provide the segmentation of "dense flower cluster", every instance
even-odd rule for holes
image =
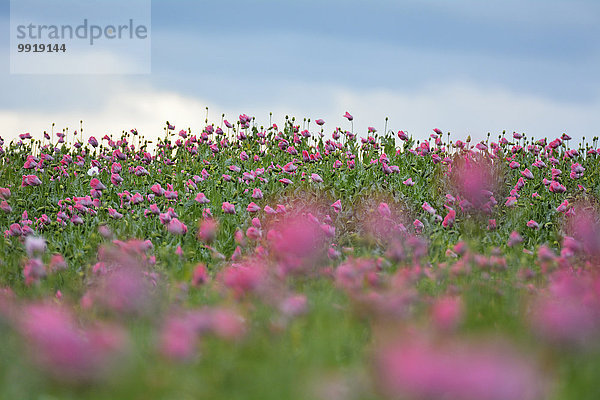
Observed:
[[[481,142],[445,140],[441,129],[416,143],[406,131],[378,133],[372,126],[362,137],[352,131],[353,115],[344,113],[349,130],[337,126],[326,136],[327,122],[317,118],[315,132],[307,121],[301,126],[288,118],[284,126],[257,127],[254,118],[241,114],[236,122],[213,123],[196,132],[166,123],[166,136],[151,145],[135,130],[98,139],[74,133],[72,146],[66,131],[38,140],[30,133],[7,145],[0,138],[0,227],[0,331],[9,339],[0,364],[0,377],[32,376],[16,390],[0,389],[0,397],[20,391],[37,398],[48,390],[85,395],[85,386],[110,399],[112,390],[152,399],[148,386],[185,398],[192,390],[207,398],[234,397],[251,392],[261,398],[277,392],[280,398],[309,398],[344,393],[344,398],[472,399],[543,399],[556,389],[562,398],[595,390],[595,380],[571,379],[581,364],[590,371],[599,366],[597,341],[600,337],[600,226],[599,219],[600,167],[596,140],[571,148],[567,137],[533,140],[517,132]],[[253,384],[273,381],[281,392]]]

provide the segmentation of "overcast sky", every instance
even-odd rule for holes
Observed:
[[[555,136],[565,132],[576,138],[600,134],[600,0],[513,0],[397,0],[209,1],[187,0],[152,1],[152,73],[144,75],[25,75],[9,74],[9,0],[0,0],[0,89],[0,135],[8,139],[26,131],[38,136],[54,122],[60,128],[67,126],[75,130],[83,118],[87,135],[99,135],[134,128],[149,136],[160,134],[167,119],[179,128],[202,129],[207,105],[211,120],[218,123],[223,112],[232,120],[242,113],[255,116],[259,124],[267,125],[271,111],[277,123],[286,115],[326,120],[326,129],[351,128],[342,116],[346,110],[355,116],[354,130],[364,134],[369,125],[383,131],[385,117],[389,117],[389,129],[406,130],[418,138],[428,136],[433,127],[452,132],[458,138],[517,131],[536,136]]]

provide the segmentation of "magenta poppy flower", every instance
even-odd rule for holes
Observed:
[[[21,225],[18,224],[18,223],[14,223],[10,225],[8,230],[4,233],[7,234],[9,236],[21,236],[23,233]]]
[[[541,168],[545,168],[548,166],[541,160],[537,160],[531,165],[537,167],[541,169]]]
[[[235,206],[232,204],[228,202],[223,202],[222,205],[222,209],[224,213],[229,214],[235,214]]]
[[[320,126],[324,125],[325,121],[322,119],[318,119],[314,121],[316,122],[315,123]]]
[[[113,173],[112,175],[111,173],[111,183],[116,186],[118,186],[123,182],[123,178],[117,173]]]
[[[525,170],[520,173],[526,178],[529,179],[534,179],[534,177],[531,171],[527,168]]]
[[[416,233],[421,233],[424,228],[424,225],[420,220],[416,219],[415,220],[413,223],[413,225],[415,229]]]
[[[549,187],[550,192],[555,193],[562,193],[566,191],[566,187],[558,182],[553,180],[550,184]]]
[[[218,222],[211,217],[206,218],[200,223],[199,228],[197,235],[200,240],[208,244],[212,243],[216,238],[218,227]]]
[[[422,205],[423,210],[429,213],[430,214],[434,215],[436,214],[436,210],[432,207],[426,202]]]
[[[277,211],[271,207],[267,205],[264,208],[265,213],[272,215],[277,214]]]
[[[520,167],[520,163],[519,163],[516,161],[511,161],[511,164],[510,162],[509,167],[512,169],[516,169]]]
[[[569,202],[566,200],[565,200],[557,207],[556,211],[561,213],[567,211],[568,205],[569,207]]]
[[[293,183],[294,182],[287,178],[281,178],[283,179],[279,179],[279,183],[280,182],[287,186],[288,185]]]
[[[156,196],[160,196],[164,195],[165,191],[161,186],[161,185],[157,183],[153,185],[152,185],[150,189]]]
[[[33,186],[38,186],[42,184],[41,180],[35,175],[24,175],[22,178],[22,187]]]
[[[505,206],[508,207],[513,207],[515,206],[517,202],[517,198],[513,196],[509,196],[511,197],[508,197],[505,203]]]
[[[562,143],[561,139],[557,138],[548,144],[549,147],[553,149],[555,149],[561,145]]]
[[[400,139],[404,141],[408,140],[409,138],[409,137],[404,131],[400,130],[397,134]]]
[[[11,192],[9,188],[0,188],[0,199],[7,200],[11,197]]]
[[[314,182],[323,182],[323,180],[320,175],[316,174],[317,173],[312,173],[311,176],[311,180]]]
[[[585,170],[585,169],[581,164],[577,163],[573,163],[571,166],[571,170],[570,177],[572,179],[578,179],[582,177]]]
[[[205,194],[201,192],[197,194],[195,198],[195,201],[201,204],[206,204],[210,203],[210,200],[204,195]]]
[[[341,211],[341,200],[338,199],[338,200],[334,202],[331,206],[334,210],[337,214],[338,213]]]
[[[164,225],[168,224],[172,219],[173,217],[168,213],[160,213],[159,216],[159,221]]]
[[[176,191],[167,190],[166,192],[165,190],[165,198],[171,200],[176,200],[178,197],[178,192]]]
[[[347,120],[351,121],[353,120],[353,116],[347,112],[345,112],[345,115],[344,113],[343,117],[349,119]]]
[[[415,183],[413,182],[412,178],[409,178],[402,182],[402,183],[407,186],[414,186]]]
[[[106,189],[106,187],[99,179],[95,178],[94,178],[90,181],[90,185],[92,189],[99,191],[101,191]]]
[[[108,211],[110,217],[114,219],[121,219],[123,216],[123,214],[119,213],[119,212],[112,208],[109,208]]]
[[[293,161],[288,163],[283,166],[283,170],[286,172],[291,173],[297,170],[297,166],[293,164]]]
[[[246,232],[246,237],[251,240],[259,240],[261,236],[261,230],[253,226],[251,227],[249,227]]]
[[[151,213],[155,215],[159,215],[160,214],[160,210],[157,204],[151,204],[149,208],[150,213]]]
[[[456,214],[455,210],[452,209],[451,208],[445,217],[442,223],[443,227],[452,227],[455,221]]]
[[[187,226],[179,220],[176,218],[172,218],[168,224],[167,229],[170,233],[178,235],[182,235],[186,233],[187,233]]]
[[[12,208],[8,203],[6,200],[2,200],[0,204],[0,209],[6,213],[10,213],[12,212]]]
[[[200,263],[195,267],[192,279],[192,285],[195,286],[199,286],[207,282],[208,282],[209,278],[208,271],[204,263]]]
[[[251,202],[247,207],[247,211],[251,213],[254,213],[259,211],[262,209],[258,205],[253,202]]]
[[[539,229],[539,225],[536,221],[532,220],[531,220],[527,222],[527,226],[530,228],[537,229]]]
[[[255,188],[253,189],[252,198],[257,199],[262,199],[263,197],[262,191],[258,188]]]
[[[507,245],[510,247],[512,247],[518,244],[523,242],[523,239],[519,233],[515,231],[513,231],[509,236],[509,241],[508,239]]]

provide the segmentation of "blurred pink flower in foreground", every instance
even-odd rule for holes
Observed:
[[[538,298],[534,303],[532,309],[532,326],[537,333],[544,338],[564,344],[571,344],[581,346],[591,346],[595,345],[600,334],[600,294],[597,290],[600,286],[600,280],[587,274],[575,276],[565,271],[559,271],[552,276],[552,281],[547,289]]]
[[[397,343],[383,347],[378,351],[377,366],[377,373],[382,392],[393,398],[437,399],[468,400],[533,400],[543,398],[544,386],[541,375],[534,365],[524,357],[509,349],[488,345],[454,343],[434,345],[423,340],[405,338]]]
[[[463,314],[463,307],[460,297],[444,297],[443,298],[437,299],[432,308],[431,312],[433,321],[437,328],[443,331],[450,331],[456,328],[461,321]]]
[[[20,318],[20,330],[30,344],[33,358],[44,370],[57,379],[71,382],[97,380],[107,375],[116,366],[116,362],[125,351],[128,343],[128,339],[124,331],[116,327],[103,326],[86,329],[82,329],[76,325],[74,316],[66,309],[50,304],[38,304],[25,307]]]
[[[187,226],[179,220],[177,218],[173,218],[169,223],[167,228],[170,233],[178,235],[182,235],[186,233],[187,233]]]

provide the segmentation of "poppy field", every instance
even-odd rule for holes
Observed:
[[[21,134],[19,139],[0,144],[0,399],[427,399],[477,400],[600,399],[600,172],[600,145],[595,138],[576,143],[565,133],[558,137],[532,138],[518,132],[489,135],[482,141],[454,137],[436,128],[422,141],[405,132],[393,130],[354,132],[352,114],[346,113],[336,127],[333,121],[287,118],[282,126],[261,123],[243,113],[231,123],[223,117],[197,130],[166,123],[159,138],[150,141],[134,129],[120,134],[91,135],[83,129]]]

